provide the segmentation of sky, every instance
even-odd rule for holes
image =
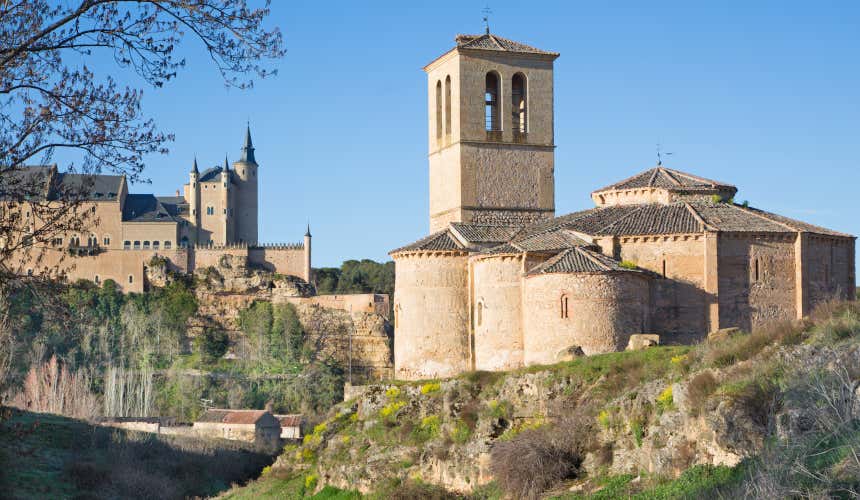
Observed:
[[[590,191],[654,166],[656,143],[672,154],[663,165],[738,186],[737,201],[844,232],[860,235],[860,61],[860,2],[727,1],[723,2],[533,2],[491,1],[490,27],[494,34],[562,54],[555,62],[555,170],[557,215],[591,207]],[[189,38],[183,50],[189,64],[176,80],[160,89],[149,88],[131,73],[115,73],[122,82],[145,88],[143,110],[176,138],[168,154],[148,157],[146,173],[152,184],[132,186],[131,192],[170,194],[186,182],[195,153],[202,169],[239,158],[246,122],[250,122],[260,177],[260,240],[267,242],[299,242],[309,222],[313,235],[314,267],[337,266],[346,259],[388,260],[387,252],[428,234],[427,81],[421,67],[453,47],[456,33],[482,33],[484,1],[386,2],[305,2],[274,0],[268,26],[278,26],[284,35],[287,56],[272,63],[279,75],[257,82],[250,91],[227,88],[197,42]]]

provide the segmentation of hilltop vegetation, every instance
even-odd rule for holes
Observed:
[[[0,320],[0,368],[9,363],[7,376],[0,376],[0,401],[39,411],[48,411],[85,418],[97,415],[132,416],[164,415],[192,421],[202,410],[201,399],[219,407],[263,408],[269,405],[278,413],[322,414],[342,398],[344,367],[329,355],[322,352],[311,342],[292,305],[256,302],[238,314],[241,334],[234,356],[226,357],[230,341],[226,332],[210,324],[199,335],[189,336],[189,326],[198,311],[194,288],[203,284],[186,277],[174,276],[168,285],[143,293],[122,294],[116,284],[108,279],[101,286],[84,281],[68,285],[35,281],[5,289],[3,315]],[[393,263],[380,264],[368,260],[345,262],[341,268],[322,272],[322,291],[342,293],[361,292],[387,293],[393,286]],[[60,387],[69,394],[58,397]]]
[[[248,486],[229,491],[227,498],[305,497],[328,498],[407,498],[419,495],[440,498],[542,498],[607,498],[802,497],[857,496],[860,492],[860,341],[860,303],[826,303],[808,320],[777,324],[762,330],[692,347],[670,346],[593,356],[551,366],[532,367],[507,373],[470,373],[454,379],[378,385],[361,397],[335,407],[300,446],[287,448],[269,472]]]
[[[272,457],[254,451],[251,445],[234,441],[165,436],[94,426],[81,421],[54,415],[23,412],[6,408],[0,410],[0,464],[0,489],[4,498],[16,499],[45,498],[183,498],[214,495],[235,483],[240,483],[257,476],[260,470],[272,462]]]

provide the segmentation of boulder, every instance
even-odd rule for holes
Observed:
[[[561,349],[556,355],[556,361],[562,362],[563,361],[571,361],[578,358],[585,356],[585,354],[581,347],[576,345]]]
[[[710,343],[723,341],[742,333],[741,329],[737,327],[732,327],[728,328],[724,328],[713,331],[708,333],[707,340]]]
[[[652,346],[656,346],[660,344],[660,336],[656,334],[634,334],[630,336],[626,350],[631,351],[644,349]]]

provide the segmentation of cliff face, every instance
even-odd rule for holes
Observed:
[[[289,474],[304,474],[318,478],[319,484],[370,492],[386,481],[418,479],[465,493],[494,479],[494,446],[518,440],[534,430],[549,429],[557,436],[575,432],[582,445],[575,473],[566,486],[581,492],[589,492],[589,476],[645,473],[674,477],[692,466],[702,464],[733,466],[761,452],[769,436],[791,436],[798,425],[809,420],[804,403],[785,397],[805,375],[838,366],[856,366],[860,358],[860,346],[855,342],[832,347],[813,344],[794,345],[795,340],[774,339],[772,343],[749,346],[746,340],[729,339],[724,346],[657,347],[635,352],[615,353],[582,358],[571,362],[504,373],[475,372],[447,380],[370,386],[364,394],[335,408],[328,420],[307,436],[301,446],[286,451],[273,466]],[[851,396],[860,401],[860,388],[854,388]],[[860,404],[854,404],[855,418],[860,418]]]
[[[209,327],[226,331],[231,342],[231,349],[226,356],[237,357],[236,349],[243,337],[239,322],[239,313],[258,301],[276,304],[289,303],[293,304],[310,342],[324,355],[332,355],[347,371],[352,365],[352,383],[361,384],[390,377],[393,366],[391,350],[392,328],[388,320],[388,297],[378,295],[316,296],[314,287],[299,278],[275,274],[268,271],[248,267],[244,259],[238,256],[223,255],[216,266],[198,269],[195,273],[195,294],[198,304],[198,313],[189,324],[189,337],[193,338]],[[169,280],[169,275],[157,266],[149,266],[148,277],[153,284],[163,284]]]

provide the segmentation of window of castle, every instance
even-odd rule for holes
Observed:
[[[152,242],[152,248],[156,250],[158,250],[160,246],[160,242],[157,240],[156,240]]]
[[[209,215],[214,215],[214,207],[212,206],[207,206],[206,210],[206,214]]]
[[[133,244],[134,249],[140,249],[140,242],[139,240],[135,240]]]
[[[101,283],[100,282],[100,278],[98,274],[96,274],[94,278],[94,282],[97,284]]]
[[[563,319],[569,319],[569,297],[566,295],[562,295],[560,301],[560,317]]]
[[[128,283],[133,283],[133,275],[128,275]]]
[[[145,249],[149,249],[150,247],[150,241],[148,240],[144,240],[143,243],[143,248]]]
[[[482,324],[482,319],[484,306],[483,302],[478,302],[476,310],[476,326],[481,326]]]
[[[164,243],[164,248],[166,249],[170,249],[172,246],[172,242],[169,240],[165,240]]]
[[[109,246],[111,241],[111,239],[110,235],[104,235],[103,240],[103,245],[105,246]]]
[[[131,243],[129,240],[125,240],[123,246],[124,250],[125,248],[126,250],[131,248]]]

